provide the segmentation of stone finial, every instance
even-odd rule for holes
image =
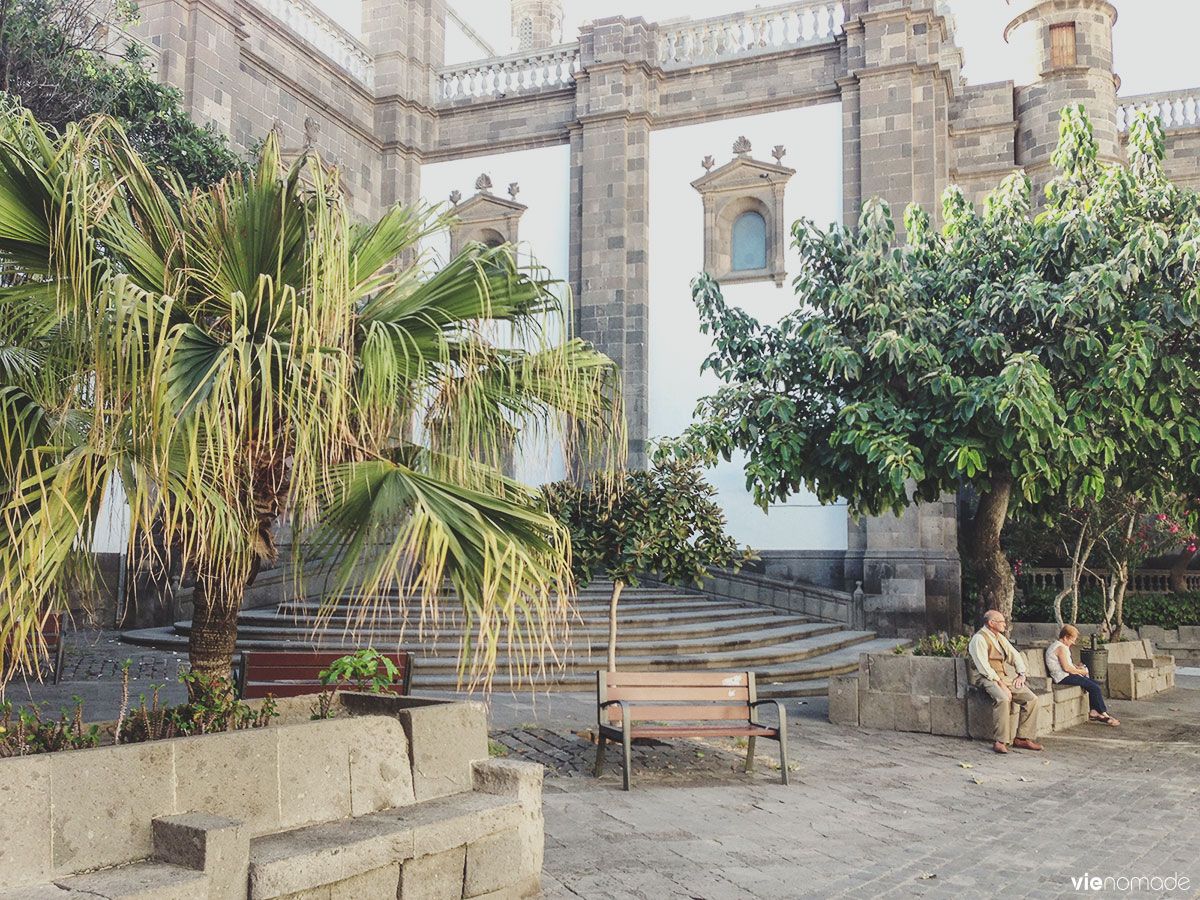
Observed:
[[[474,185],[476,190],[489,194],[493,186],[492,180],[490,178],[486,173],[482,173],[476,180]]]
[[[519,183],[514,181],[508,185],[507,191],[511,199],[515,201],[519,191]]]
[[[284,132],[284,126],[282,120],[276,116],[273,121],[270,131],[275,134],[278,140],[282,141]]]
[[[714,157],[711,155],[706,155],[702,160],[701,164],[706,172],[711,171],[715,163]]]
[[[461,192],[457,189],[452,191],[449,195],[449,200],[453,205],[457,205],[460,201],[462,197]]]
[[[315,143],[317,134],[320,132],[320,124],[311,116],[306,116],[304,122],[304,149],[311,149]]]
[[[772,154],[778,164],[782,165],[782,159],[786,153],[786,149],[784,145],[780,144],[773,147]]]
[[[749,154],[751,151],[751,144],[747,138],[743,135],[738,138],[734,143],[732,149],[735,154],[742,156]]]

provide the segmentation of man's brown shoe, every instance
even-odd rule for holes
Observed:
[[[1017,738],[1013,741],[1013,747],[1036,751],[1041,751],[1044,749],[1042,745],[1035,743],[1029,739]]]
[[[993,752],[1004,754],[1008,752],[1007,745],[1003,742],[997,741],[993,743]]]

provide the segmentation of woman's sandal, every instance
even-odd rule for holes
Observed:
[[[1109,725],[1115,727],[1121,726],[1119,721],[1106,713],[1096,716],[1089,716],[1089,721]]]

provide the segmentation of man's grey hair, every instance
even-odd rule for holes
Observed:
[[[993,609],[988,609],[983,615],[983,624],[986,625],[997,619],[1004,619],[1003,615],[997,610]]]

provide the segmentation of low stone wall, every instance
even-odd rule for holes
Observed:
[[[990,740],[993,705],[987,693],[972,687],[966,658],[915,657],[907,654],[861,654],[858,672],[830,678],[829,719],[835,724]],[[1028,658],[1031,670],[1030,686],[1039,697],[1034,726],[1039,735],[1081,724],[1088,716],[1088,700],[1081,688],[1053,685],[1038,675],[1034,661]],[[1015,731],[1017,714],[1010,715],[1009,739]]]
[[[336,719],[302,722],[309,697],[288,701],[281,723],[267,728],[0,760],[0,900],[57,896],[151,897],[155,900],[250,900],[339,898],[524,897],[538,892],[542,857],[541,766],[488,759],[485,708],[478,703],[444,703],[386,696],[341,694]]]
[[[1200,626],[1181,626],[1175,629],[1166,629],[1156,626],[1144,626],[1140,628],[1125,627],[1122,636],[1127,641],[1151,640],[1158,651],[1175,657],[1175,664],[1181,666],[1200,666]],[[1023,644],[1054,641],[1061,627],[1054,623],[1033,623],[1015,622],[1012,626],[1012,638],[1015,642]],[[1091,635],[1101,633],[1101,625],[1084,623],[1076,626],[1081,634],[1081,644],[1085,644]]]

